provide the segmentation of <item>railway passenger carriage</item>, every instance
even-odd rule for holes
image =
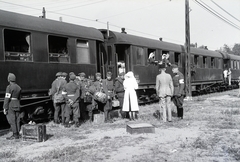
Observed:
[[[6,86],[8,85],[7,78],[9,72],[14,73],[17,77],[17,82],[22,88],[22,97],[21,104],[26,111],[33,111],[40,105],[46,107],[52,107],[51,100],[48,95],[48,90],[58,71],[71,72],[79,73],[80,72],[85,72],[87,76],[93,79],[96,72],[101,72],[104,79],[106,73],[110,70],[113,74],[113,78],[117,77],[120,72],[124,70],[127,72],[132,70],[139,82],[139,89],[137,93],[139,97],[139,103],[144,103],[158,100],[155,93],[155,87],[156,77],[159,73],[157,63],[162,60],[163,54],[169,54],[169,63],[178,65],[180,71],[185,75],[185,46],[162,41],[111,31],[104,29],[98,30],[93,28],[80,26],[67,23],[24,15],[0,10],[0,73],[1,77],[0,82],[0,123],[6,119],[3,114],[2,109]],[[192,91],[198,93],[202,93],[221,90],[222,87],[227,88],[223,83],[223,70],[232,68],[232,79],[235,84],[240,74],[240,56],[232,55],[225,53],[196,48],[191,48],[191,75]],[[172,74],[171,67],[167,67],[167,72]],[[154,56],[150,62],[148,58]]]
[[[48,90],[51,86],[52,81],[55,79],[55,74],[59,71],[78,73],[84,71],[86,75],[92,77],[101,67],[101,61],[98,60],[102,54],[101,50],[103,46],[103,37],[100,31],[93,28],[80,26],[66,23],[29,16],[3,11],[0,10],[0,73],[1,77],[0,82],[0,112],[2,109],[3,101],[5,93],[6,87],[8,85],[7,78],[9,71],[15,74],[17,78],[17,83],[22,87],[22,98],[21,103],[22,105],[29,104],[32,106],[36,103],[46,102],[50,100],[48,94]]]

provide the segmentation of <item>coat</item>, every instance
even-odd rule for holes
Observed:
[[[178,72],[173,78],[174,91],[173,96],[180,96],[185,94],[184,91],[184,77],[182,73],[180,72]]]
[[[126,78],[123,83],[125,91],[124,95],[123,108],[122,110],[125,111],[130,111],[131,108],[131,111],[139,111],[138,102],[138,101],[135,89],[138,89],[138,85],[136,80],[133,76],[133,78]],[[128,106],[130,105],[131,107]],[[130,104],[129,102],[130,100]]]
[[[123,83],[124,80],[119,77],[118,76],[115,80],[115,92],[118,98],[123,98],[124,96],[124,92],[125,92],[124,88]]]
[[[173,83],[171,75],[164,72],[160,73],[162,74],[157,75],[156,80],[156,91],[157,95],[161,98],[163,98],[167,96],[173,96],[174,86],[173,88]]]
[[[8,110],[10,108],[16,111],[20,111],[20,102],[21,96],[20,98],[21,91],[21,87],[14,82],[9,82],[11,83],[7,86],[6,91],[6,93],[4,101],[3,108],[4,109]]]

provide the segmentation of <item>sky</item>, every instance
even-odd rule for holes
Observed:
[[[46,18],[59,21],[61,16],[63,22],[71,23],[89,27],[93,27],[99,29],[106,29],[108,23],[110,31],[111,30],[120,32],[123,26],[128,34],[140,36],[158,40],[163,37],[163,41],[184,45],[185,41],[185,0],[0,0],[0,9],[38,17],[42,15],[42,8],[45,7],[46,13]],[[229,47],[233,47],[235,43],[240,43],[240,0],[189,0],[190,12],[190,41],[198,46],[205,45],[211,50],[216,50],[221,48],[226,43]],[[214,15],[198,3],[206,5],[219,14],[226,20],[224,21]],[[231,23],[234,27],[227,23]]]

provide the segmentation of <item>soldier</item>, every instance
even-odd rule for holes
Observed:
[[[96,81],[94,82],[93,87],[91,87],[92,90],[91,91],[92,93],[101,92],[106,94],[107,93],[107,89],[104,89],[103,86],[103,81],[101,77],[101,73],[97,73],[95,74],[96,76]],[[99,110],[104,111],[104,107],[105,103],[98,101],[97,100],[95,96],[94,95],[93,106]]]
[[[60,90],[60,86],[62,91],[63,86],[60,84],[64,84],[60,82],[63,82],[59,80],[63,79],[61,78],[62,76],[62,72],[58,72],[57,74],[56,72],[56,78],[52,83],[51,89],[50,92],[49,96],[50,95],[52,97],[54,109],[54,123],[58,124],[60,123],[59,120],[59,113],[61,109],[61,106],[54,101],[54,94],[61,91],[58,90]]]
[[[89,85],[87,84],[89,83],[87,79],[85,78],[85,74],[86,73],[82,72],[77,75],[79,75],[79,79],[80,93],[80,118],[84,123],[87,117],[86,114],[86,104],[84,104],[88,102],[84,101],[84,97],[85,99],[86,95],[89,95],[88,88]]]
[[[110,118],[110,113],[109,113],[112,109],[112,100],[114,96],[113,90],[114,92],[114,86],[112,78],[112,74],[111,72],[107,72],[107,78],[103,80],[103,89],[104,89],[107,96],[107,101],[105,105],[104,106],[104,110],[105,122],[110,122],[110,123],[112,122]]]
[[[3,107],[4,113],[5,114],[13,132],[13,135],[10,137],[5,138],[8,140],[19,139],[20,135],[19,136],[20,126],[20,116],[19,118],[20,112],[20,100],[21,88],[15,83],[16,79],[15,75],[11,73],[9,73],[8,78],[9,85],[7,86],[6,91]]]
[[[176,105],[177,109],[177,113],[179,118],[182,119],[183,119],[183,109],[184,93],[184,77],[182,73],[180,72],[179,71],[177,65],[172,65],[172,72],[174,73],[173,82],[174,88],[173,99],[173,103]]]
[[[69,123],[70,119],[71,113],[73,113],[73,119],[75,123],[75,127],[79,127],[80,126],[79,121],[80,114],[79,105],[79,89],[75,81],[74,80],[76,79],[76,75],[72,74],[71,73],[69,83],[66,84],[63,90],[62,95],[63,93],[66,100],[66,108],[65,115],[66,119],[65,123],[65,127],[70,127]]]
[[[168,121],[171,122],[172,120],[171,109],[170,104],[171,98],[173,94],[174,86],[173,88],[173,83],[171,75],[166,73],[166,65],[164,64],[160,64],[159,67],[160,73],[156,78],[156,94],[158,95],[159,99],[160,108],[162,109],[163,113],[163,121],[166,122],[168,118]],[[168,117],[167,116],[168,113]]]
[[[123,101],[124,97],[124,92],[125,92],[123,84],[124,78],[125,73],[123,72],[118,75],[120,76],[115,79],[115,87],[114,85],[116,95],[120,103],[120,109],[122,117],[124,118],[126,117],[126,113],[122,112]]]

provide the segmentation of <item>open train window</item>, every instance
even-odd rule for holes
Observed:
[[[56,36],[51,36],[51,34],[48,38],[49,55],[49,62],[67,63],[71,62],[70,61],[70,58],[68,53],[67,42],[68,38]]]
[[[76,47],[76,60],[77,64],[88,64],[92,63],[90,61],[90,54],[89,45],[88,41],[82,40],[77,40]]]
[[[175,64],[179,67],[181,67],[181,53],[179,53],[175,52],[174,55],[174,64]]]
[[[219,58],[218,61],[218,69],[222,69],[222,65],[223,67],[222,63],[222,59]]]
[[[207,63],[207,57],[205,56],[203,56],[203,68],[208,68]]]
[[[137,53],[136,57],[137,61],[136,59],[136,65],[145,65],[145,55],[144,48],[140,47],[137,47],[136,49],[136,53]]]
[[[33,57],[31,52],[30,49],[30,40],[31,34],[28,32],[26,32],[14,30],[5,29],[4,32],[4,36],[5,54],[5,60],[9,60],[24,61],[33,61]]]
[[[151,63],[155,61],[156,59],[156,50],[154,49],[148,49],[148,62]]]
[[[239,61],[237,61],[237,69],[239,69]]]
[[[199,57],[198,55],[194,55],[194,65],[195,67],[199,67],[200,66]]]

